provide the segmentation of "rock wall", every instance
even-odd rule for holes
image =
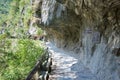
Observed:
[[[100,80],[120,80],[120,14],[120,1],[118,0],[37,0],[35,1],[40,1],[39,5],[39,9],[35,10],[38,12],[39,11],[41,12],[35,14],[38,15],[41,20],[41,24],[37,24],[41,27],[44,28],[50,41],[58,47],[62,48],[66,50],[72,51],[76,54],[80,54],[80,58],[83,63],[87,67],[95,74],[96,74],[99,79]]]

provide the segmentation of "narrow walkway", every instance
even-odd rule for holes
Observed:
[[[97,77],[91,73],[89,69],[85,68],[83,64],[80,62],[79,58],[79,54],[75,54],[71,52],[66,52],[61,49],[56,48],[55,46],[50,43],[46,43],[46,44],[48,47],[50,52],[52,53],[53,63],[52,67],[53,71],[51,72],[49,80],[99,80],[95,78]]]

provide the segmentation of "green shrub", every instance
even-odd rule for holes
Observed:
[[[41,47],[36,45],[36,43],[38,44],[38,42],[34,42],[36,41],[25,39],[26,40],[20,39],[22,40],[18,40],[16,47],[17,46],[16,50],[17,49],[15,52],[12,52],[12,51],[5,54],[4,55],[3,62],[5,63],[1,65],[3,66],[0,66],[1,71],[0,72],[0,80],[25,80],[26,77],[31,70],[35,64],[38,58],[38,56],[40,56],[44,51],[45,50]]]

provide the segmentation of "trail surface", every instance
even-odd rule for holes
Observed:
[[[54,45],[50,43],[46,43],[47,47],[48,47],[50,52],[52,53],[52,57],[53,61],[52,68],[53,71],[51,72],[49,80],[98,80],[95,75],[94,76],[88,68],[84,68],[86,67],[80,62],[79,58],[79,54],[75,54],[71,52],[67,52],[54,46]]]

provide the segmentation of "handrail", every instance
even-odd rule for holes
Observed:
[[[38,61],[32,70],[27,77],[26,80],[30,80],[37,71],[39,68],[40,70],[41,65],[41,61]]]
[[[26,80],[31,80],[34,75],[38,70],[42,71],[43,68],[42,63],[43,62],[46,60],[48,60],[49,55],[48,51],[48,47],[40,58],[35,65],[32,70],[27,77]]]

